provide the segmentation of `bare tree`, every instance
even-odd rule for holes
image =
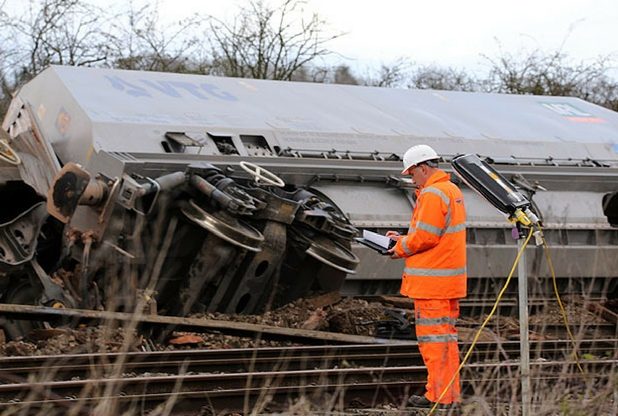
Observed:
[[[197,16],[191,16],[174,25],[163,26],[159,20],[158,4],[147,3],[142,7],[134,7],[133,2],[129,2],[126,10],[110,11],[98,8],[83,0],[30,0],[15,5],[9,13],[6,8],[6,0],[1,0],[0,5],[0,25],[3,29],[0,33],[0,117],[4,114],[11,98],[11,93],[22,83],[30,79],[50,64],[81,66],[106,66],[130,69],[181,72],[206,72],[204,61],[200,59],[197,36],[193,35],[204,21]]]
[[[0,35],[0,117],[4,114],[11,98],[11,94],[19,84],[30,79],[47,66],[51,64],[91,66],[104,62],[108,55],[106,35],[102,29],[101,10],[78,0],[31,0],[18,4],[23,7],[10,15],[7,10],[5,1],[0,9],[0,25],[3,29]]]
[[[408,88],[421,89],[451,90],[460,91],[480,91],[484,89],[484,82],[476,78],[465,71],[450,67],[441,67],[432,65],[420,66],[413,69],[409,77]]]
[[[342,64],[335,67],[334,72],[334,77],[333,82],[337,84],[341,84],[356,85],[360,84],[359,80],[352,74],[351,68],[347,65]]]
[[[236,18],[231,23],[210,17],[210,38],[213,62],[213,72],[221,75],[267,79],[291,80],[295,73],[316,59],[332,53],[325,47],[326,43],[342,35],[340,34],[330,35],[326,33],[325,22],[314,12],[309,18],[305,18],[302,7],[306,2],[298,0],[286,0],[278,7],[272,7],[259,0],[252,0],[247,8],[241,8]]]
[[[199,16],[195,15],[188,17],[177,23],[165,26],[161,23],[160,19],[158,3],[147,3],[140,7],[136,7],[133,2],[129,2],[126,9],[118,14],[109,36],[112,52],[112,56],[108,63],[112,67],[126,69],[184,73],[189,72],[205,72],[203,61],[199,58],[200,48],[199,37],[195,35],[203,21]]]
[[[405,81],[414,65],[407,59],[401,57],[390,63],[386,64],[382,64],[376,73],[371,73],[364,78],[362,83],[369,86],[386,87],[401,87],[405,86]]]
[[[544,53],[538,49],[528,53],[519,53],[518,56],[503,52],[496,58],[485,57],[490,65],[490,70],[486,81],[489,91],[506,93],[560,96],[574,96],[618,111],[618,82],[608,75],[614,61],[609,57],[601,57],[591,62],[574,62],[564,53],[560,50],[549,53]]]
[[[10,43],[6,32],[4,31],[0,31],[0,121],[7,110],[11,96],[12,86],[9,81],[10,76],[9,71],[10,67],[5,64],[9,61],[9,54],[6,45]],[[6,1],[0,1],[0,22],[6,21],[7,14],[4,10],[6,9]]]
[[[290,79],[292,81],[298,81],[319,83],[323,83],[330,82],[329,77],[332,75],[333,69],[332,67],[315,65],[304,65],[296,70],[292,75]]]
[[[363,84],[390,87],[399,87],[406,83],[408,88],[524,94],[558,96],[574,96],[618,111],[618,81],[610,75],[616,61],[610,56],[601,57],[591,62],[574,61],[560,50],[549,52],[535,50],[531,52],[519,51],[515,54],[502,52],[496,57],[483,56],[489,64],[488,71],[477,75],[473,72],[446,66],[430,65],[425,66],[412,64],[402,58],[389,65],[383,65],[377,75],[370,75],[361,80]]]
[[[582,98],[603,106],[615,111],[618,111],[618,82],[606,74],[596,79],[589,87],[587,93]]]
[[[481,89],[482,83],[474,77],[463,70],[459,70],[449,67],[444,67],[433,65],[418,65],[407,58],[401,57],[390,63],[381,65],[377,71],[370,72],[366,76],[362,78],[362,84],[370,86],[406,88],[415,89],[436,89],[443,90],[476,91]]]
[[[3,12],[0,23],[10,34],[10,43],[7,49],[12,53],[13,59],[11,63],[15,72],[18,68],[21,73],[17,74],[19,78],[28,79],[50,64],[77,65],[91,65],[106,61],[108,52],[105,33],[101,29],[101,11],[93,6],[78,0],[30,0],[23,15],[19,14],[11,16]]]

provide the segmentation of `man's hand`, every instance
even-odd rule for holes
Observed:
[[[390,249],[387,252],[390,256],[391,259],[397,259],[402,258],[396,253],[394,248]]]
[[[387,231],[385,235],[391,239],[395,241],[398,241],[402,237],[398,232],[389,230],[390,231]]]
[[[403,237],[396,231],[388,230],[385,235],[391,239],[391,240],[398,241]],[[390,255],[391,259],[395,259],[402,258],[395,252],[394,247],[393,247],[386,252]]]

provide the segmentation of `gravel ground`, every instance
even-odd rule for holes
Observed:
[[[17,356],[153,350],[167,350],[201,348],[220,349],[295,345],[290,342],[274,341],[210,333],[175,332],[164,343],[156,343],[135,332],[128,332],[121,328],[79,326],[73,329],[63,328],[37,330],[25,338],[0,344],[0,356]],[[259,315],[230,315],[215,313],[196,315],[192,317],[268,325],[272,326],[327,331],[354,335],[375,336],[378,322],[392,319],[387,310],[403,312],[409,317],[411,312],[393,308],[388,303],[370,302],[360,299],[342,298],[337,294],[332,293],[312,298],[301,299],[275,310]],[[511,317],[494,317],[480,337],[480,341],[495,341],[499,336],[503,339],[518,335],[518,321]],[[566,299],[565,304],[571,325],[583,323],[592,324],[605,321],[587,310],[581,301]],[[530,317],[530,324],[562,324],[562,317],[556,304],[549,304],[538,313]],[[459,320],[459,336],[461,340],[470,340],[474,336],[483,317],[473,318],[463,318]],[[542,338],[542,335],[532,333],[530,338]]]
[[[343,298],[330,305],[320,306],[315,305],[325,302],[319,302],[319,298],[313,299],[301,299],[273,311],[269,311],[262,315],[239,315],[211,314],[195,316],[219,320],[227,320],[281,327],[318,330],[343,333],[347,334],[371,336],[375,334],[375,323],[382,320],[387,319],[384,305],[376,302],[371,303],[361,299]]]
[[[0,356],[18,356],[109,352],[152,350],[167,350],[201,348],[209,348],[213,349],[282,346],[295,345],[290,342],[274,341],[210,333],[174,332],[165,343],[155,343],[134,332],[128,332],[121,328],[111,328],[103,326],[90,327],[82,326],[73,329],[61,328],[36,330],[22,339],[7,342],[0,345]],[[375,331],[374,323],[384,319],[384,306],[379,303],[369,303],[363,300],[330,296],[331,303],[328,297],[320,297],[312,299],[302,299],[276,310],[260,315],[229,315],[217,313],[201,315],[193,317],[261,324],[282,327],[329,331],[360,335],[373,335]]]

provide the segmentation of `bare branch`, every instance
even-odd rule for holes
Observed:
[[[304,19],[302,6],[306,3],[300,0],[285,0],[277,7],[270,7],[260,0],[252,0],[247,8],[242,8],[233,23],[227,23],[213,17],[210,18],[210,40],[213,70],[221,75],[236,76],[240,77],[249,75],[254,78],[271,79],[289,79],[306,64],[332,53],[323,45],[343,34],[330,35],[326,33],[325,23],[314,13],[308,21]]]
[[[194,34],[203,22],[199,16],[193,15],[174,25],[165,26],[160,21],[158,2],[147,4],[137,9],[131,1],[125,10],[121,12],[113,25],[113,31],[116,35],[111,37],[112,53],[111,65],[126,69],[137,69],[170,72],[195,72],[198,63],[193,61],[192,56],[197,55],[198,37]]]

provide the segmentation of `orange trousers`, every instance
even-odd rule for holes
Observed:
[[[442,405],[460,401],[460,386],[459,375],[457,371],[460,363],[455,322],[459,315],[459,299],[430,300],[414,299],[415,323],[419,349],[428,372],[425,398],[436,403],[453,376],[457,373],[455,380],[451,386],[439,401]]]

